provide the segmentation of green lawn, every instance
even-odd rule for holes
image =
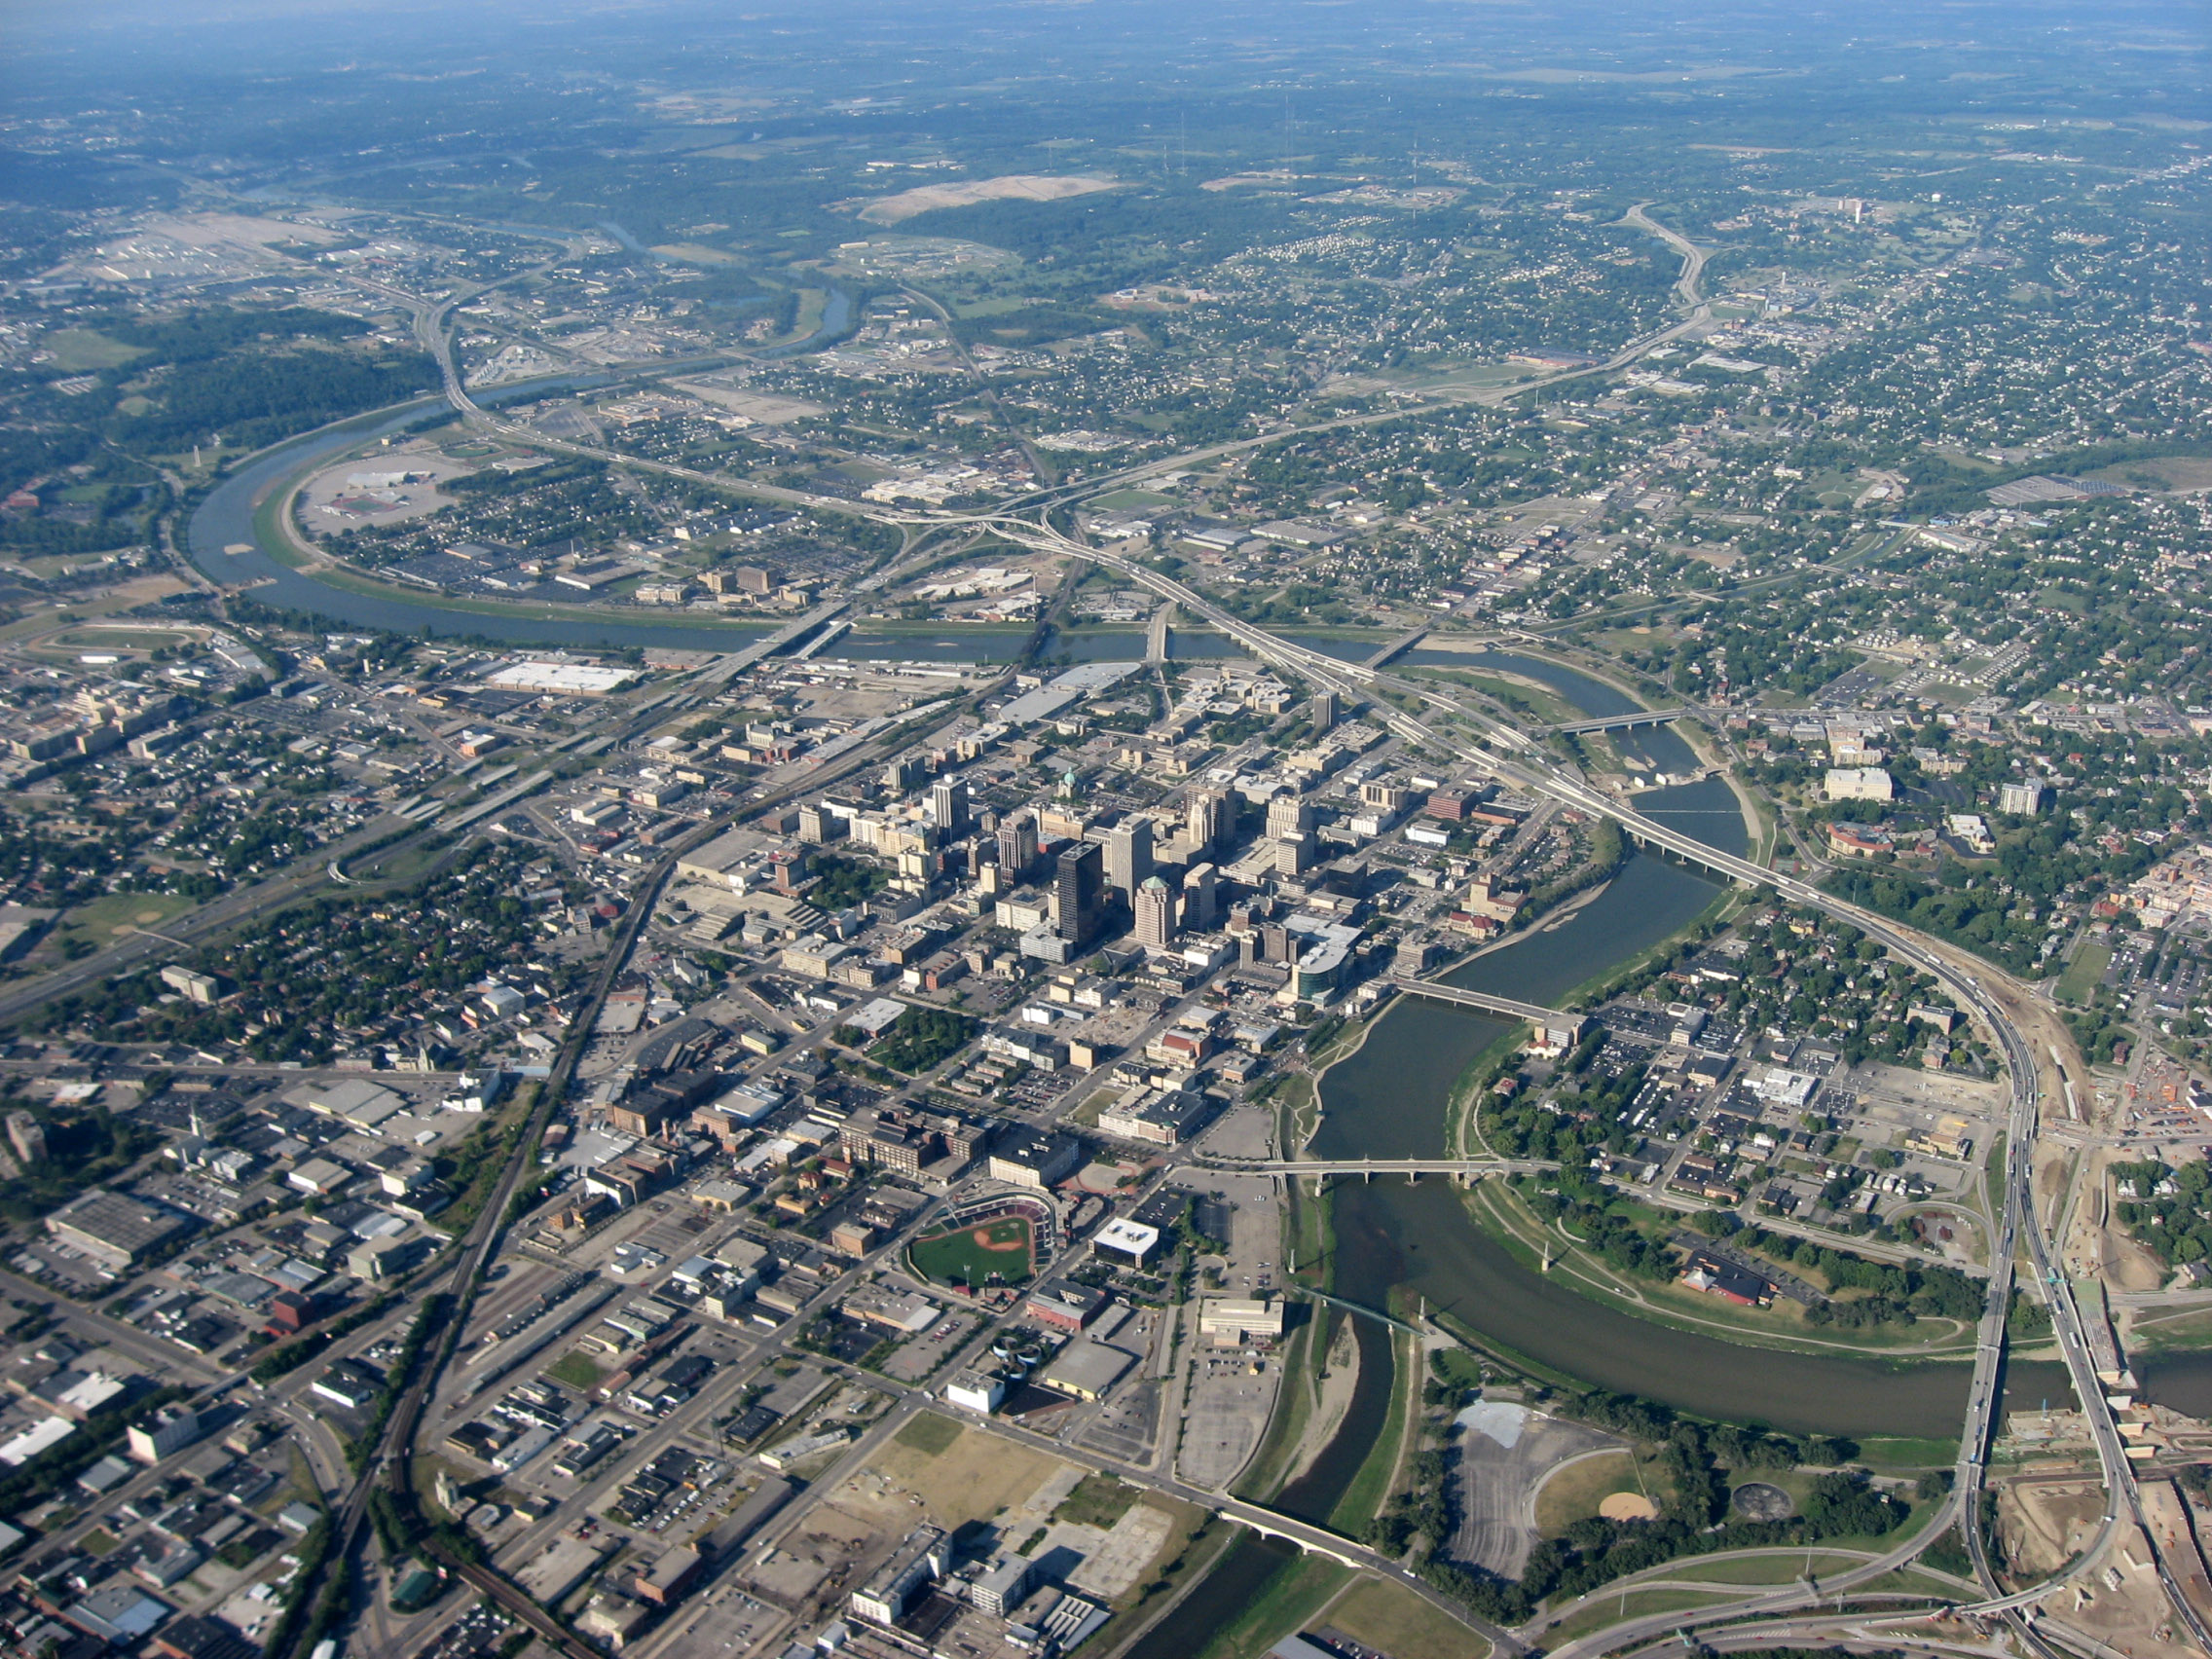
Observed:
[[[894,1439],[899,1443],[930,1456],[940,1456],[953,1445],[963,1434],[962,1425],[944,1417],[932,1413],[922,1413],[898,1429]]]
[[[1731,1561],[1684,1561],[1674,1576],[1686,1581],[1749,1585],[1777,1585],[1796,1582],[1809,1569],[1817,1576],[1825,1576],[1862,1564],[1859,1557],[1814,1548],[1782,1556],[1762,1556]]]
[[[2080,1005],[2086,1003],[2110,965],[2113,954],[2110,945],[2096,940],[2086,940],[2078,947],[2058,984],[2056,994],[2060,1001]]]
[[[957,303],[953,308],[955,315],[963,319],[976,317],[1010,314],[1029,308],[1034,302],[1028,298],[1015,296],[1000,296],[988,299]]]
[[[53,367],[68,373],[78,373],[120,366],[143,354],[143,349],[128,346],[90,329],[67,328],[45,335],[41,344],[54,352]]]
[[[580,1390],[588,1391],[596,1387],[605,1376],[605,1371],[594,1361],[579,1349],[570,1351],[546,1370],[546,1375]]]
[[[1587,1605],[1546,1633],[1547,1645],[1556,1647],[1623,1620],[1646,1614],[1687,1610],[1734,1598],[1736,1591],[1717,1589],[1708,1592],[1689,1590],[1630,1590],[1605,1597]]]
[[[1125,1484],[1113,1476],[1094,1472],[1086,1475],[1052,1514],[1054,1520],[1108,1529],[1113,1527],[1136,1502],[1142,1494],[1140,1489]]]
[[[83,938],[99,949],[110,946],[138,927],[158,932],[175,918],[196,908],[199,902],[184,896],[165,894],[110,894],[71,908],[60,920],[55,931],[57,939]]]
[[[1380,1578],[1367,1578],[1358,1583],[1325,1612],[1327,1624],[1395,1659],[1480,1659],[1489,1650],[1481,1638],[1402,1584]]]
[[[1923,1468],[1949,1468],[1957,1458],[1958,1443],[1952,1439],[1917,1438],[1873,1436],[1859,1440],[1860,1460],[1878,1471],[1895,1472]]]
[[[1033,1272],[1033,1240],[1030,1222],[1020,1217],[1005,1217],[915,1241],[908,1253],[914,1271],[934,1282],[981,1285],[995,1273],[1004,1283],[1025,1281]]]

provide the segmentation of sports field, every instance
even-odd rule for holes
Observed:
[[[933,1281],[980,1287],[995,1275],[1003,1283],[1025,1281],[1033,1272],[1033,1238],[1030,1221],[1017,1216],[1005,1216],[917,1240],[908,1251],[915,1272]]]

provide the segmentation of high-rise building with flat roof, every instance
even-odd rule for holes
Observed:
[[[1209,932],[1218,924],[1217,867],[1209,862],[1194,866],[1183,879],[1182,921],[1184,926],[1194,931]]]
[[[1310,803],[1296,795],[1278,795],[1269,802],[1267,818],[1267,834],[1271,838],[1279,840],[1309,832],[1313,827],[1313,809]]]
[[[1152,874],[1154,866],[1153,822],[1148,818],[1136,817],[1125,820],[1109,831],[1106,843],[1106,884],[1131,901],[1137,890]]]
[[[1060,940],[1079,946],[1088,941],[1097,930],[1103,880],[1103,850],[1095,842],[1086,842],[1062,852],[1057,860],[1052,900],[1053,931]]]
[[[966,779],[939,779],[932,787],[931,813],[937,827],[945,838],[954,838],[966,834],[970,826],[970,791]]]

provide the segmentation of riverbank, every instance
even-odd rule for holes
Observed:
[[[1819,1354],[1842,1353],[1877,1360],[1971,1360],[1974,1350],[1974,1323],[1949,1318],[1923,1319],[1915,1326],[1875,1325],[1846,1337],[1820,1337],[1796,1330],[1795,1305],[1779,1300],[1772,1308],[1733,1308],[1669,1281],[1643,1280],[1625,1274],[1597,1257],[1562,1223],[1545,1224],[1509,1185],[1487,1181],[1465,1195],[1470,1217],[1519,1263],[1605,1306],[1619,1308],[1659,1325],[1713,1336],[1741,1346]],[[1654,1213],[1661,1226],[1692,1224],[1694,1216],[1667,1211]]]

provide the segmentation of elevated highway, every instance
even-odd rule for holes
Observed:
[[[758,663],[799,642],[815,629],[832,621],[850,608],[848,601],[833,601],[817,607],[772,634],[701,669],[692,682],[699,685],[721,685]]]

